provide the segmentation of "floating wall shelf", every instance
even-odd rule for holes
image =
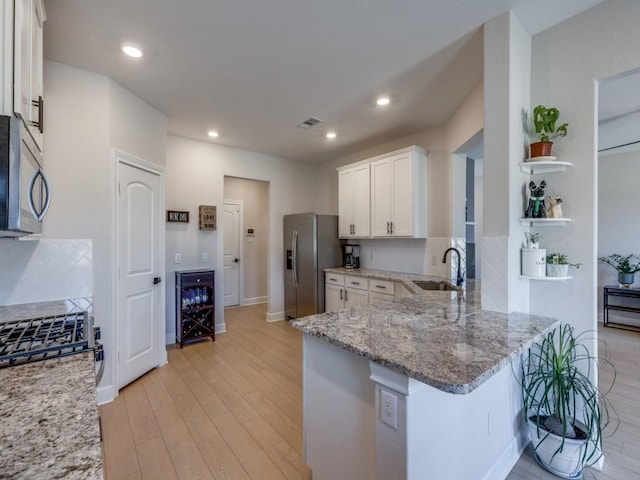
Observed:
[[[525,276],[521,275],[518,277],[522,279],[533,280],[545,281],[556,282],[563,282],[572,278],[571,276],[561,277],[553,277],[547,276],[543,277],[533,276]]]
[[[570,162],[556,161],[554,157],[537,157],[545,159],[543,160],[519,162],[519,166],[522,173],[529,174],[542,174],[558,172],[563,172],[574,165]]]
[[[569,223],[573,220],[569,218],[519,218],[520,224],[524,226],[564,226],[565,224]]]

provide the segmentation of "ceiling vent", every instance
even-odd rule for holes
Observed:
[[[322,122],[323,121],[315,117],[311,117],[306,120],[298,124],[297,127],[300,128],[304,129],[308,129]]]

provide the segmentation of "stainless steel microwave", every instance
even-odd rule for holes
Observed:
[[[27,129],[23,129],[21,120],[16,117],[0,116],[0,237],[15,237],[42,232],[42,221],[49,207],[51,198],[49,185],[43,170],[42,155]]]

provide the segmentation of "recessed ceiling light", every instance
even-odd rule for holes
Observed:
[[[142,51],[138,48],[131,45],[126,45],[122,47],[122,51],[127,55],[136,58],[140,58],[142,55]]]
[[[216,131],[209,131],[208,134],[209,137],[215,138],[219,136],[219,133]]]
[[[337,135],[336,134],[335,132],[329,132],[326,134],[326,138],[329,139],[335,139]]]
[[[387,97],[381,97],[376,100],[377,105],[382,106],[388,105],[390,103],[390,99]]]

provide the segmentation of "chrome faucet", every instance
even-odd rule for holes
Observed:
[[[458,286],[462,286],[464,280],[461,271],[461,257],[460,253],[458,249],[453,247],[449,247],[444,253],[442,263],[446,263],[447,254],[449,251],[453,251],[457,254],[458,258],[457,267],[457,272],[456,285]]]

